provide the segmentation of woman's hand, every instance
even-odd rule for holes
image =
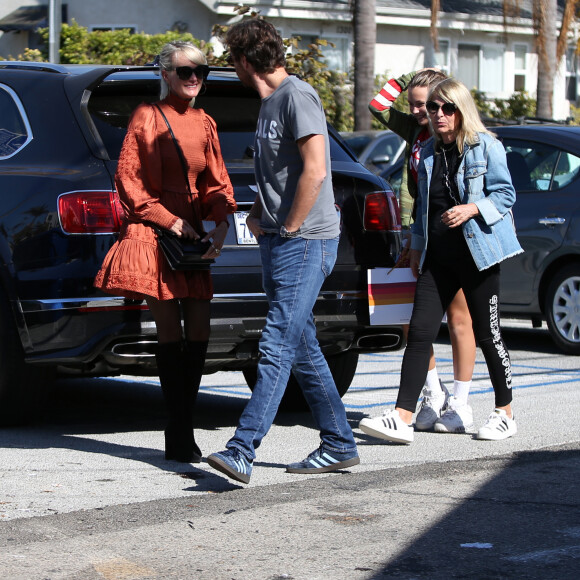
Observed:
[[[228,229],[228,224],[226,221],[222,221],[201,240],[205,242],[211,239],[212,241],[210,249],[201,257],[205,259],[214,259],[220,255],[224,244]]]
[[[409,266],[411,269],[412,273],[415,278],[418,278],[419,274],[419,268],[420,260],[422,252],[419,250],[413,249],[409,249]]]
[[[463,204],[452,207],[442,215],[441,221],[450,228],[454,228],[459,226],[476,216],[479,215],[479,210],[476,204],[472,203],[467,204]]]
[[[200,237],[197,233],[187,221],[180,218],[179,217],[170,229],[170,231],[180,237],[198,239]]]

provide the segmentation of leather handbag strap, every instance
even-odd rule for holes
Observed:
[[[181,147],[175,136],[171,126],[166,116],[159,105],[156,102],[155,105],[161,114],[166,124],[178,154],[184,175],[187,188],[190,195],[192,195],[189,179],[189,176],[185,157]],[[203,229],[202,222],[198,213],[195,201],[192,198],[192,204],[195,217],[198,223],[196,225],[200,232]]]

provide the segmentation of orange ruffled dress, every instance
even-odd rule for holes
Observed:
[[[222,158],[215,121],[202,110],[189,108],[189,103],[170,94],[160,105],[169,122],[186,158],[192,195],[189,195],[179,156],[163,118],[153,104],[142,104],[135,111],[130,121],[118,164],[115,182],[126,216],[118,239],[108,252],[93,284],[105,292],[140,300],[147,296],[162,300],[178,298],[211,299],[214,294],[210,271],[175,271],[171,269],[158,245],[156,236],[148,222],[168,229],[172,227],[178,217],[186,220],[196,228],[192,203],[197,203],[199,217],[219,223],[236,210],[233,189]]]

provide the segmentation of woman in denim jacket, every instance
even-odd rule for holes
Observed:
[[[384,439],[407,443],[413,440],[412,418],[428,367],[430,346],[437,336],[444,312],[459,289],[463,289],[473,321],[474,333],[485,358],[495,394],[495,409],[477,435],[479,439],[498,440],[513,436],[517,430],[511,408],[512,395],[510,358],[501,336],[499,313],[500,262],[523,251],[516,237],[511,212],[515,196],[503,146],[481,123],[474,101],[465,85],[454,79],[446,79],[430,91],[427,108],[434,137],[423,149],[418,174],[417,218],[411,229],[410,265],[417,279],[414,307],[409,329],[408,344],[403,358],[400,389],[395,409],[383,416],[384,426],[377,435]]]
[[[415,218],[419,161],[422,147],[431,137],[428,114],[425,108],[429,92],[436,84],[447,78],[443,71],[427,68],[388,81],[370,103],[369,108],[374,117],[407,142],[399,195],[399,204],[401,212],[401,222],[404,232],[404,248],[401,254],[401,262],[407,260],[411,234],[410,227]],[[453,378],[452,397],[439,377],[433,347],[431,347],[431,357],[422,396],[421,406],[415,417],[415,430],[431,430],[442,433],[464,433],[474,425],[472,409],[468,402],[476,356],[476,346],[470,314],[463,292],[460,290],[448,307],[446,315],[453,356]],[[359,427],[364,431],[368,428],[378,430],[382,423],[380,418],[362,418]],[[393,106],[400,94],[406,91],[410,113],[406,113]],[[404,325],[404,332],[408,332],[408,325]]]

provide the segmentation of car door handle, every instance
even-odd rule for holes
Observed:
[[[549,226],[553,226],[560,225],[565,223],[566,219],[561,217],[546,217],[538,220],[541,225]]]

